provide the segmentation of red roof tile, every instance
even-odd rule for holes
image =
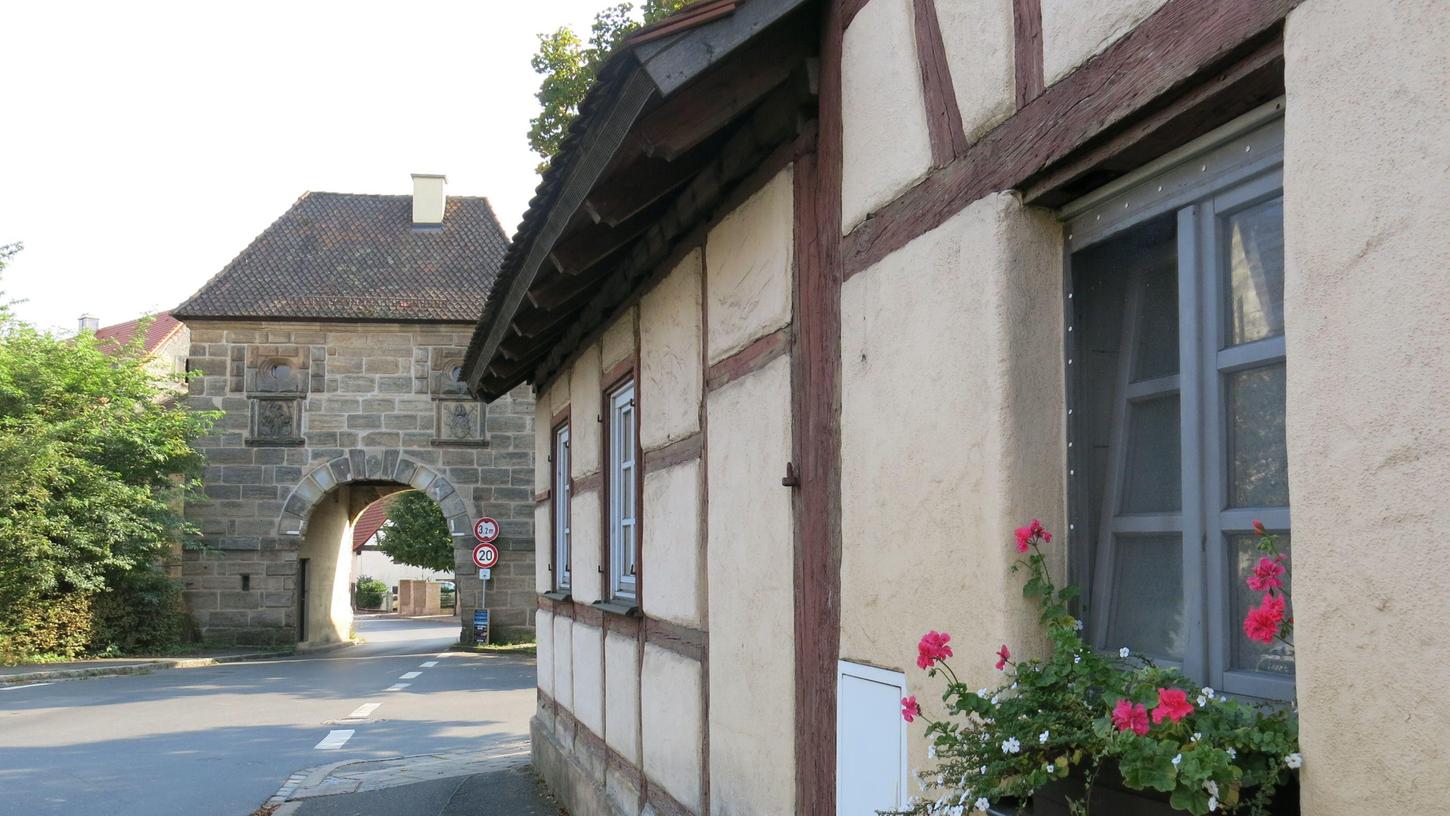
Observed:
[[[157,314],[101,328],[94,333],[96,337],[106,349],[123,347],[131,342],[139,326],[143,320],[151,319],[144,340],[144,349],[147,354],[153,353],[183,325],[168,312],[161,312]]]
[[[380,499],[367,507],[354,524],[353,547],[354,552],[360,552],[369,539],[379,530],[388,519],[387,512],[395,496],[390,495]]]

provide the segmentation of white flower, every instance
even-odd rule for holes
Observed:
[[[937,751],[936,747],[934,743],[928,745],[927,754],[929,759],[935,759],[937,755]]]
[[[1201,690],[1201,694],[1205,697],[1211,700],[1215,698],[1216,693],[1214,689],[1210,687],[1203,687]]]
[[[990,693],[990,690],[986,688],[982,688],[976,691],[977,696],[984,698],[988,697]]]
[[[1182,753],[1175,755],[1171,762],[1175,767],[1181,764],[1182,758]]]
[[[1020,742],[1014,737],[1011,737],[1001,743],[1001,747],[1004,752],[1010,754],[1015,754],[1020,752],[1021,746]]]
[[[1214,796],[1210,796],[1208,803],[1208,810],[1211,812],[1215,812],[1218,807],[1218,799]]]
[[[1039,742],[1043,744],[1047,742],[1050,737],[1050,733],[1048,730],[1044,730],[1039,736]]]
[[[974,804],[977,810],[985,812],[990,808],[990,801],[985,797],[978,798]]]
[[[1231,747],[1226,749],[1226,753],[1230,759],[1236,759],[1237,753],[1234,748]]]
[[[1294,752],[1289,754],[1285,758],[1285,765],[1291,769],[1298,769],[1302,767],[1303,761],[1301,753]]]
[[[1011,685],[1010,688],[1012,690],[1016,690],[1018,687],[1018,683],[1014,681]]]
[[[1211,796],[1216,797],[1219,792],[1219,788],[1215,780],[1208,780],[1205,784],[1205,789]]]
[[[1191,740],[1193,742],[1197,742],[1201,740],[1202,736],[1201,732],[1196,732],[1192,735]]]
[[[1054,774],[1055,769],[1054,765],[1050,763],[1046,763],[1044,767],[1045,772],[1050,775]]]
[[[1120,658],[1126,659],[1130,656],[1130,651],[1128,647],[1124,646],[1125,647],[1120,648],[1119,653]]]
[[[1074,658],[1074,664],[1079,664],[1081,661],[1081,655],[1075,655]]]
[[[1074,628],[1079,631],[1083,630],[1084,626],[1082,619],[1075,619],[1074,624]]]
[[[984,765],[980,767],[980,773],[984,775],[988,774],[988,766]]]
[[[999,696],[995,695],[990,698],[989,702],[993,705],[999,704]]]
[[[963,816],[964,810],[962,804],[957,804],[946,809],[945,813],[949,816]]]

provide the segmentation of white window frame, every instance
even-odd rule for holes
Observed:
[[[555,589],[563,591],[571,588],[571,537],[570,426],[566,421],[553,432],[553,511],[555,582]]]
[[[899,699],[907,697],[907,681],[904,673],[868,665],[840,660],[838,664],[837,679],[837,700],[841,700],[846,678],[852,678],[880,684],[897,689]],[[893,714],[900,727],[900,744],[898,798],[895,807],[905,810],[909,804],[910,781],[908,752],[909,740],[908,725],[900,715],[899,709],[893,708]],[[850,804],[844,801],[842,786],[842,746],[838,739],[836,764],[837,814],[850,813],[842,808]],[[843,734],[844,720],[850,713],[837,706],[836,734]]]
[[[631,377],[608,394],[609,425],[608,430],[609,550],[609,597],[637,599],[638,545],[637,413],[635,405],[635,381]]]

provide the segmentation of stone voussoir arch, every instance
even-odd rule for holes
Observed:
[[[308,471],[288,495],[278,522],[278,536],[301,539],[304,535],[313,509],[329,492],[340,486],[359,483],[392,483],[417,489],[435,501],[443,512],[456,547],[464,545],[471,535],[472,522],[467,502],[450,481],[430,466],[402,455],[399,451],[370,451],[362,449],[351,449],[345,454],[318,464]]]

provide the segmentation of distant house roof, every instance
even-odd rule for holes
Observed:
[[[205,285],[171,313],[181,320],[200,318],[235,318],[447,322],[473,322],[478,318],[509,242],[486,198],[448,196],[441,230],[414,230],[410,196],[308,192],[302,197]]]
[[[142,321],[150,320],[144,339],[144,350],[146,354],[153,354],[181,328],[182,324],[169,312],[161,312],[156,314],[101,328],[95,331],[95,336],[103,349],[118,348],[125,346],[132,341]]]
[[[353,547],[354,552],[360,552],[364,546],[373,536],[388,520],[388,510],[397,494],[381,498],[367,507],[354,524]]]

